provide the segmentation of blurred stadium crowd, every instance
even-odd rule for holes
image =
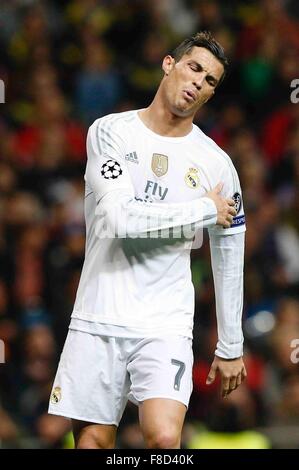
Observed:
[[[183,436],[183,447],[253,447],[262,448],[299,447],[299,357],[291,342],[299,337],[299,104],[290,102],[291,81],[299,76],[299,1],[275,0],[230,1],[208,0],[0,0],[0,77],[6,84],[5,104],[1,104],[0,131],[0,337],[5,343],[5,364],[0,364],[0,441],[4,447],[50,448],[71,447],[70,423],[63,418],[47,415],[47,403],[57,363],[66,334],[84,255],[85,232],[83,208],[86,130],[93,120],[108,113],[144,107],[149,104],[162,76],[160,59],[186,36],[203,29],[209,29],[224,47],[231,61],[230,71],[213,100],[198,113],[196,123],[230,155],[239,172],[243,190],[247,220],[245,294],[244,312],[245,356],[248,381],[225,400],[220,400],[218,383],[207,388],[205,383],[216,340],[214,295],[207,239],[202,249],[192,251],[192,270],[196,291],[194,388]],[[129,404],[119,430],[118,447],[136,448],[144,446],[137,424],[137,409]]]

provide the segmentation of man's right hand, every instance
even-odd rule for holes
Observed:
[[[229,228],[233,221],[233,217],[237,215],[235,208],[235,203],[233,199],[224,199],[220,194],[223,187],[223,183],[218,183],[216,187],[212,190],[206,193],[205,196],[211,198],[214,202],[216,206],[217,210],[217,225],[223,226],[225,228]]]

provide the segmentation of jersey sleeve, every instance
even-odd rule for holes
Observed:
[[[230,235],[243,232],[246,230],[245,221],[245,217],[243,201],[241,188],[239,178],[236,170],[231,160],[227,157],[229,159],[226,163],[219,177],[218,181],[223,182],[223,188],[221,194],[224,198],[230,198],[234,199],[235,203],[235,207],[237,214],[233,219],[232,224],[230,228],[224,228],[218,225],[210,228],[212,235]]]
[[[106,226],[106,234],[110,237],[116,237],[137,236],[147,234],[151,232],[156,232],[157,236],[163,236],[163,231],[174,228],[178,234],[183,226],[187,228],[188,238],[200,228],[209,227],[217,223],[217,210],[215,204],[210,198],[204,197],[184,203],[172,203],[168,204],[150,203],[136,200],[133,184],[125,160],[125,147],[121,135],[121,131],[114,126],[109,120],[99,119],[90,127],[87,138],[87,163],[85,175],[85,180],[88,187],[95,195],[96,203],[95,215],[97,220],[95,229],[98,236],[102,236]]]
[[[215,354],[220,357],[228,359],[232,359],[242,356],[243,350],[242,316],[243,304],[243,276],[244,254],[244,245],[245,233],[238,233],[228,236],[211,235],[212,230],[210,233],[210,240],[211,258],[215,290],[217,322],[218,338]]]
[[[113,128],[113,124],[104,119],[97,119],[89,129],[87,137],[87,163],[84,177],[87,184],[95,193],[97,205],[108,192],[119,190],[124,190],[133,196],[134,192],[130,177],[125,162],[124,147],[123,142],[118,132]]]

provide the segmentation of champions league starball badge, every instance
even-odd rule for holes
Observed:
[[[121,167],[119,163],[113,160],[107,160],[102,166],[101,171],[101,175],[106,179],[115,179],[119,177],[122,173],[122,171]]]

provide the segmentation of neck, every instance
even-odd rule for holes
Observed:
[[[173,137],[181,137],[185,136],[191,132],[192,128],[193,115],[185,117],[181,117],[174,114],[170,110],[166,105],[158,91],[154,99],[148,108],[139,112],[139,116],[145,125],[151,130],[159,135]]]

